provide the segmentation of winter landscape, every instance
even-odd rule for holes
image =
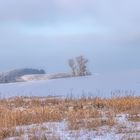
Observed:
[[[26,0],[22,1],[16,0],[0,0],[0,140],[140,140],[140,53],[140,17],[139,0],[122,0],[66,0]]]
[[[139,71],[135,71],[133,74],[127,73],[120,74],[120,77],[112,75],[104,75],[96,74],[85,76],[73,76],[69,77],[69,75],[63,74],[36,74],[20,76],[24,81],[17,82],[13,83],[6,83],[0,84],[1,96],[0,105],[1,111],[0,118],[1,122],[0,124],[1,128],[0,133],[1,139],[12,140],[31,140],[45,140],[89,140],[87,139],[94,140],[105,140],[103,139],[111,140],[140,139],[140,99],[139,95],[140,91],[139,80],[140,78]],[[108,79],[108,82],[105,80]]]

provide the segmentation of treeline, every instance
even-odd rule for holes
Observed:
[[[24,75],[37,74],[45,74],[45,72],[42,68],[41,70],[36,69],[27,68],[23,69],[18,69],[10,71],[5,73],[1,73],[0,76],[0,83],[4,83],[19,82],[20,81],[20,77]]]

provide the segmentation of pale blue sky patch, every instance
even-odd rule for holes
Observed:
[[[109,31],[109,29],[105,28],[102,27],[97,24],[92,20],[88,21],[87,19],[84,19],[80,21],[72,21],[66,22],[64,21],[55,25],[51,26],[53,25],[47,24],[48,23],[41,25],[43,24],[27,24],[21,25],[22,29],[22,31],[25,35],[34,36],[45,36],[49,37],[66,36],[82,35],[85,34],[99,34],[104,35],[108,33]]]

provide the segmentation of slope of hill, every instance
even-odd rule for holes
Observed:
[[[52,79],[65,78],[71,77],[72,75],[68,73],[58,73],[54,74],[37,74],[25,75],[20,77],[21,81],[31,81],[44,80]]]

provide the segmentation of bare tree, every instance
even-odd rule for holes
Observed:
[[[72,70],[73,77],[74,76],[84,76],[92,74],[87,70],[87,67],[88,59],[83,56],[79,56],[74,59],[70,59],[69,61],[69,65]]]
[[[69,65],[72,70],[72,75],[75,76],[76,76],[76,65],[74,60],[73,59],[69,59],[68,63]]]
[[[84,56],[80,56],[76,58],[76,60],[78,67],[78,72],[77,70],[78,76],[83,76],[87,75],[87,68],[86,64],[88,63],[88,58],[87,60]]]

